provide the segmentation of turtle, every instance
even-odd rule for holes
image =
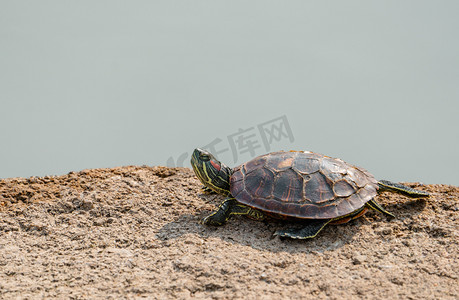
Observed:
[[[277,219],[291,221],[300,221],[301,227],[295,226],[291,228],[277,230],[274,235],[284,238],[303,239],[314,238],[327,224],[342,224],[361,216],[370,208],[391,217],[395,216],[376,202],[375,196],[382,191],[398,192],[410,197],[429,197],[429,193],[386,180],[378,180],[365,169],[354,166],[339,159],[308,151],[280,151],[261,155],[233,169],[218,160],[208,151],[196,147],[191,158],[191,164],[195,174],[202,183],[205,190],[226,196],[217,209],[202,219],[201,224],[219,226],[225,224],[232,215],[245,215],[254,220]]]

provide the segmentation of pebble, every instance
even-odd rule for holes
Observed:
[[[359,265],[366,261],[366,258],[368,258],[364,255],[357,255],[353,257],[352,262],[355,265]]]

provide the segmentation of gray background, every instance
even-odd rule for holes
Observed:
[[[83,169],[127,165],[166,165],[169,156],[175,160],[182,154],[219,138],[225,143],[229,135],[284,115],[288,118],[294,137],[293,143],[286,139],[275,142],[272,149],[306,149],[338,157],[367,169],[378,177],[399,181],[459,184],[459,106],[459,1],[124,1],[0,1],[0,98],[1,102],[0,177],[62,174]],[[230,150],[219,157],[234,166],[232,154]],[[248,158],[240,155],[237,164]],[[266,149],[259,147],[256,154],[261,154]]]

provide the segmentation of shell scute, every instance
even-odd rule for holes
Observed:
[[[360,207],[361,206],[360,204],[355,206],[352,204],[357,201],[356,200],[355,198],[354,200],[352,196],[344,199],[340,203],[340,210],[345,211],[354,211]],[[357,199],[359,203],[360,203],[360,199]]]
[[[316,158],[311,158],[300,156],[293,162],[293,169],[303,174],[308,174],[308,175],[316,172],[320,170],[320,160]]]
[[[361,171],[360,169],[356,168],[352,168],[348,170],[348,173],[352,181],[354,181],[356,185],[360,188],[364,187],[368,182],[368,175]]]
[[[318,217],[323,219],[334,218],[341,215],[338,205],[337,205],[334,203],[331,204],[325,207],[320,207],[320,211]]]
[[[333,186],[331,182],[324,176],[320,173],[318,173],[311,177],[311,179],[305,183],[304,188],[305,198],[312,203],[315,204],[323,203],[334,199],[335,195],[333,191]]]
[[[246,190],[241,190],[241,191],[237,196],[233,195],[234,196],[240,201],[243,203],[249,203],[253,202],[254,199],[253,198]]]
[[[344,180],[337,180],[339,181],[335,181],[333,186],[333,190],[336,196],[341,197],[347,197],[355,193],[357,191],[356,190],[348,181]]]
[[[258,169],[266,164],[267,159],[266,155],[255,158],[244,165],[247,174],[253,171]]]
[[[261,168],[253,170],[245,176],[245,185],[248,193],[252,195],[256,198],[268,198],[272,195],[275,182],[273,172],[265,168]]]
[[[290,169],[283,172],[279,172],[274,179],[274,186],[273,195],[276,200],[286,202],[302,202],[303,198],[303,178],[299,174]]]
[[[267,158],[267,162],[266,167],[276,172],[281,172],[290,168],[291,168],[292,165],[295,159],[296,153],[294,152],[278,152],[273,155],[269,155]]]
[[[240,169],[244,166],[237,166],[233,171],[232,178],[230,179],[234,182],[240,181],[244,179],[244,175],[242,171]]]
[[[307,204],[300,207],[300,211],[301,215],[306,216],[316,216],[320,214],[320,207],[312,204]]]
[[[346,174],[347,172],[347,168],[346,164],[342,161],[338,159],[334,159],[330,157],[324,157],[321,162],[320,167],[321,170],[325,173],[337,173]]]

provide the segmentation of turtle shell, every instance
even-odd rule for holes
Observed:
[[[360,208],[377,194],[378,184],[373,175],[361,168],[356,167],[338,159],[307,151],[297,151],[285,152],[281,151],[266,154],[255,158],[242,165],[235,168],[230,180],[230,190],[233,197],[241,203],[267,213],[272,216],[283,218],[289,217],[304,219],[323,219],[334,218],[346,215]]]

